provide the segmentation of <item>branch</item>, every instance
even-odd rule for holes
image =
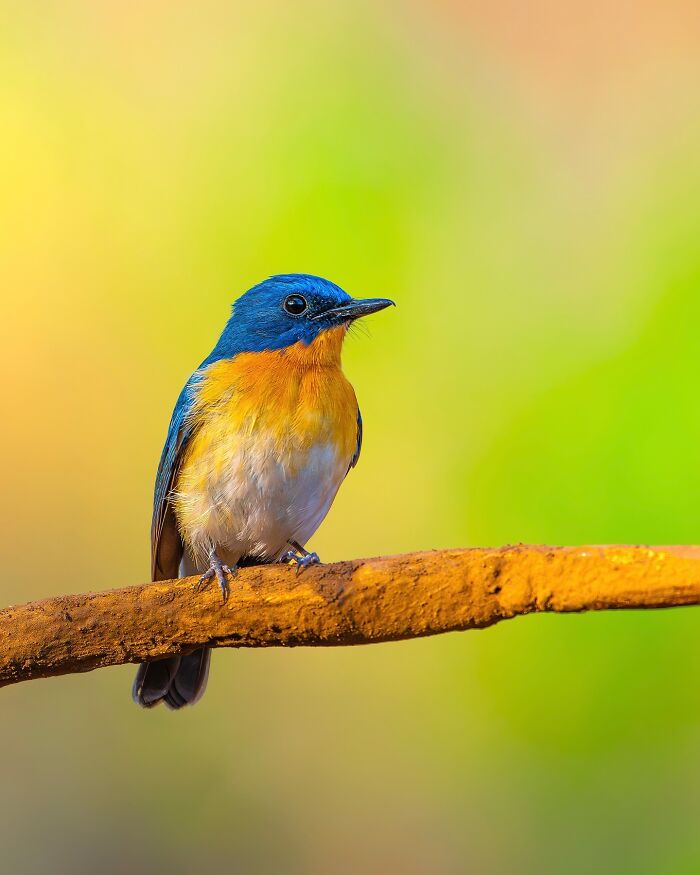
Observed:
[[[350,561],[304,569],[298,576],[293,568],[278,565],[240,569],[232,583],[229,601],[223,606],[216,585],[201,593],[194,593],[195,578],[155,583],[102,592],[57,597],[0,611],[0,686],[31,679],[185,653],[201,645],[239,647],[351,645],[391,641],[490,626],[502,620],[529,613],[665,607],[700,604],[700,547],[543,547],[522,545],[504,548],[447,550]]]

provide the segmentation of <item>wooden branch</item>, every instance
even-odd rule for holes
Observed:
[[[0,686],[26,680],[188,652],[201,645],[239,647],[350,645],[391,641],[488,626],[524,613],[653,608],[700,604],[700,547],[546,547],[522,545],[504,548],[447,550],[344,562],[305,569],[299,575],[287,565],[240,569],[232,583],[229,601],[223,605],[216,585],[199,594],[194,591],[195,578],[155,583],[104,592],[57,597],[0,611]]]

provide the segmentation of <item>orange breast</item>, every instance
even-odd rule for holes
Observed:
[[[325,331],[311,344],[298,343],[280,350],[240,354],[233,359],[216,362],[208,368],[198,393],[193,414],[195,418],[203,417],[199,431],[203,446],[221,440],[224,432],[246,437],[262,431],[273,435],[280,454],[297,453],[323,442],[332,444],[340,456],[350,460],[355,451],[357,438],[357,403],[354,391],[341,369],[340,354],[345,329],[341,327]],[[193,451],[196,455],[199,441],[195,436]]]

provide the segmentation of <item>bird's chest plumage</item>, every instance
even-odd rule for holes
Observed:
[[[180,529],[193,555],[202,554],[215,545],[234,559],[241,554],[274,557],[284,550],[290,538],[305,544],[324,518],[349,467],[357,443],[357,406],[355,394],[339,367],[339,345],[343,337],[330,337],[306,346],[300,344],[283,350],[243,354],[208,368],[199,389],[193,416],[194,432],[175,486],[175,507]]]

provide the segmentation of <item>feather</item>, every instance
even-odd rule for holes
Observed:
[[[196,371],[190,378],[180,394],[174,409],[159,464],[155,483],[153,512],[151,532],[151,572],[152,580],[172,579],[178,577],[178,571],[183,552],[183,547],[170,497],[182,462],[183,452],[195,430],[195,426],[190,415],[192,410],[194,390],[200,379],[200,372]]]
[[[350,463],[348,471],[356,466],[359,460],[362,446],[363,434],[363,423],[360,409],[358,406],[357,413],[357,439],[356,448]]]

